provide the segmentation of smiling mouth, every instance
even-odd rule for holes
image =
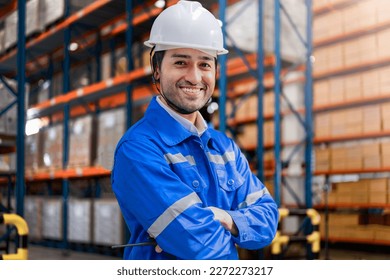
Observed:
[[[205,91],[203,90],[205,89],[201,88],[180,87],[182,91],[186,92],[184,93],[193,94],[200,94],[198,93]]]

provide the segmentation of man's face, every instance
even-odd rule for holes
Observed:
[[[156,78],[160,80],[160,84],[161,90],[165,97],[176,106],[189,112],[193,112],[202,108],[210,98],[215,88],[216,67],[214,57],[198,50],[185,48],[166,50],[160,69],[157,69]]]

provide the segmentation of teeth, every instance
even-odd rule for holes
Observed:
[[[201,91],[201,89],[195,88],[182,88],[182,90],[188,93],[196,93],[200,91]]]

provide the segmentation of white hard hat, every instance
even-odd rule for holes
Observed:
[[[211,13],[198,2],[192,1],[179,1],[178,3],[165,9],[155,20],[152,27],[149,40],[144,43],[147,47],[155,47],[155,51],[177,48],[191,48],[200,50],[215,56],[228,53],[223,44],[223,34],[219,23],[212,13]]]

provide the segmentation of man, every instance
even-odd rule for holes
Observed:
[[[191,1],[180,1],[175,5],[169,7],[158,16],[152,27],[150,38],[145,44],[151,48],[152,76],[160,95],[152,100],[143,118],[129,129],[118,143],[112,175],[112,186],[131,234],[129,243],[136,244],[155,241],[155,246],[132,246],[125,249],[124,259],[238,259],[237,246],[248,249],[258,249],[270,244],[273,239],[277,228],[278,214],[277,206],[264,185],[252,174],[247,161],[235,143],[221,132],[208,128],[199,110],[210,102],[216,81],[217,55],[228,53],[223,47],[223,37],[219,23],[211,13],[202,7],[200,3]]]

